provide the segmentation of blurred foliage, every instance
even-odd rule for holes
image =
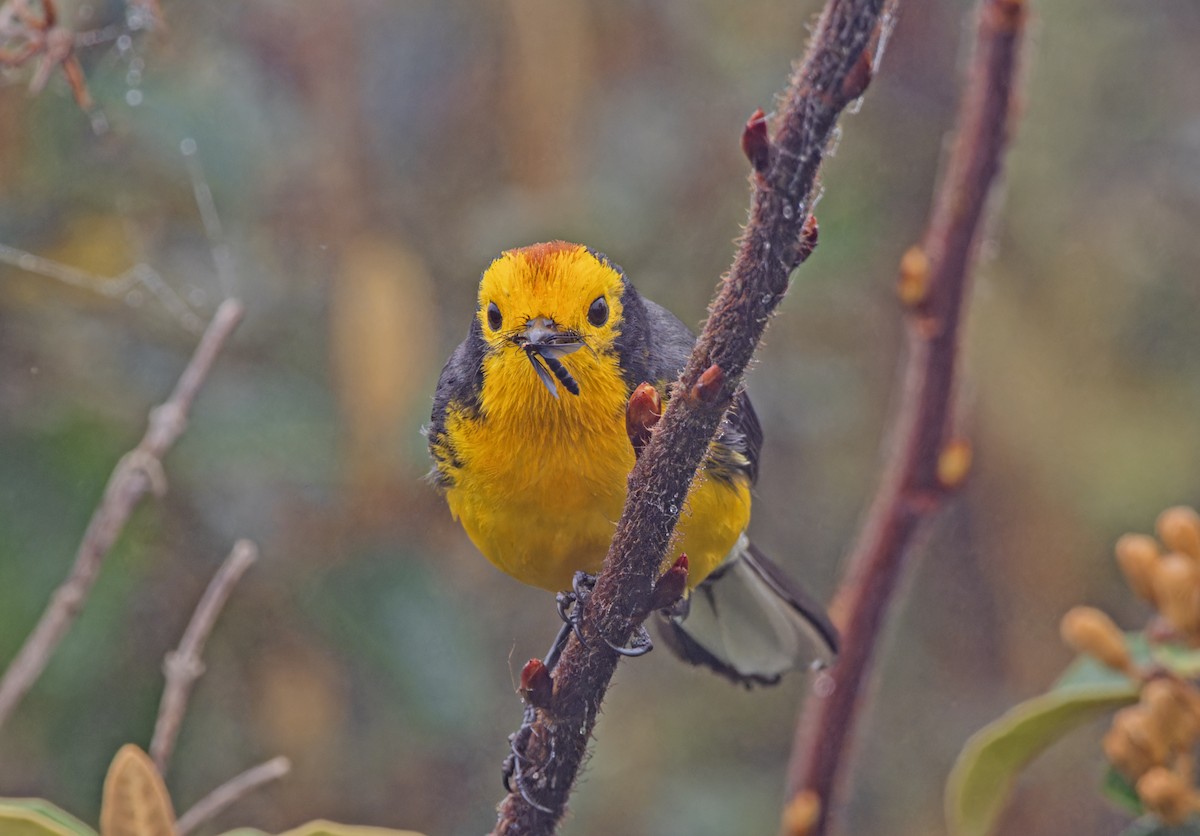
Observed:
[[[176,836],[176,820],[170,797],[159,773],[147,754],[131,743],[119,749],[104,780],[103,800],[100,812],[100,836]],[[96,831],[56,806],[42,799],[0,799],[0,831],[7,836],[96,836]],[[318,820],[291,830],[280,836],[422,836],[414,831],[347,825]],[[267,836],[262,830],[243,828],[228,832],[223,836]]]
[[[1200,604],[1200,513],[1186,505],[1164,509],[1156,521],[1156,537],[1128,532],[1115,543],[1116,561],[1131,591],[1152,606],[1153,614],[1142,632],[1125,633],[1100,609],[1082,605],[1072,607],[1060,620],[1062,641],[1081,655],[1047,693],[1024,701],[972,736],[957,759],[947,785],[947,817],[952,836],[985,836],[992,832],[1016,776],[1034,756],[1092,715],[1113,715],[1101,745],[1110,766],[1101,785],[1106,797],[1140,818],[1123,831],[1123,836],[1147,836],[1152,833],[1200,834],[1200,790],[1195,785],[1195,750],[1200,738]]]
[[[167,461],[170,494],[138,515],[109,560],[84,616],[0,738],[0,792],[51,798],[82,820],[96,821],[107,758],[126,740],[145,741],[161,687],[160,661],[233,538],[257,539],[264,559],[239,588],[214,632],[168,783],[184,807],[249,764],[285,753],[295,771],[212,823],[211,834],[245,821],[274,832],[320,816],[448,834],[481,832],[500,796],[499,764],[520,714],[512,683],[524,659],[542,653],[557,625],[550,598],[501,576],[478,556],[426,482],[422,426],[442,360],[466,331],[479,272],[500,249],[558,236],[607,252],[647,295],[698,324],[745,212],[747,167],[736,142],[745,117],[779,91],[819,6],[774,0],[557,3],[547,0],[165,2],[169,33],[83,51],[80,58],[110,129],[98,137],[59,77],[31,100],[23,76],[0,76],[0,242],[89,272],[93,287],[78,288],[0,264],[0,659],[9,659],[62,575],[111,466],[142,432],[146,410],[168,392],[195,339],[187,319],[148,284],[105,295],[106,278],[146,262],[190,311],[205,317],[227,291],[245,298],[250,313],[196,405],[189,431]],[[973,480],[923,545],[889,639],[844,821],[845,833],[938,833],[943,779],[967,735],[1019,698],[1038,692],[1068,658],[1054,638],[1059,613],[1084,599],[1122,616],[1137,606],[1122,597],[1105,545],[1164,506],[1198,495],[1199,330],[1200,88],[1190,80],[1200,21],[1194,0],[1035,3],[1023,118],[1008,162],[1003,204],[986,241],[967,333],[961,415],[976,452]],[[820,244],[770,331],[750,383],[768,438],[752,533],[763,547],[826,594],[876,478],[901,338],[892,290],[898,256],[919,236],[954,104],[972,5],[961,0],[907,1],[880,75],[824,172]],[[772,832],[802,679],[750,695],[658,654],[622,667],[565,832]],[[1029,834],[1114,831],[1119,817],[1094,800],[1102,765],[1086,743],[1056,747],[1019,783],[1004,829]],[[187,171],[202,165],[236,270],[218,271]],[[63,8],[66,21],[85,28],[119,17],[119,0],[83,0]]]

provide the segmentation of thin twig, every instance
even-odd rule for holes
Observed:
[[[260,787],[287,774],[291,768],[291,763],[286,757],[280,756],[249,769],[216,788],[179,817],[176,823],[176,833],[180,836],[184,836],[217,815],[239,799]]]
[[[184,431],[191,406],[224,344],[242,317],[244,307],[236,300],[228,299],[219,307],[167,401],[151,411],[148,428],[140,443],[117,463],[85,532],[70,574],[56,590],[36,626],[0,680],[0,728],[40,675],[57,647],[80,613],[97,578],[102,563],[137,505],[149,490],[160,496],[166,489],[162,458]]]
[[[521,791],[509,794],[500,804],[496,834],[552,834],[563,814],[618,657],[606,644],[624,645],[650,609],[652,589],[695,472],[734,395],[769,318],[785,294],[790,273],[811,251],[812,240],[802,234],[808,223],[817,171],[841,110],[864,93],[890,24],[883,0],[830,0],[821,17],[803,63],[796,69],[781,109],[774,143],[767,137],[765,124],[749,123],[742,141],[754,166],[750,219],[740,239],[736,259],[710,309],[710,316],[662,417],[630,475],[626,503],[602,571],[583,610],[583,644],[573,635],[554,670],[554,692],[549,704],[532,709],[532,723],[515,737],[513,746]],[[707,385],[695,388],[702,373]]]
[[[149,752],[160,772],[165,776],[186,708],[191,689],[195,682],[205,671],[201,657],[205,643],[227,599],[245,571],[259,556],[255,543],[239,539],[210,583],[196,608],[177,649],[167,654],[164,663],[165,684]]]
[[[957,138],[934,202],[929,224],[921,244],[907,252],[902,261],[898,289],[908,315],[908,348],[901,400],[893,423],[895,443],[878,491],[847,564],[846,575],[830,610],[843,631],[840,656],[801,713],[789,776],[789,798],[808,792],[822,811],[813,835],[825,832],[832,801],[836,804],[839,774],[850,749],[856,714],[890,602],[904,565],[904,556],[919,527],[965,479],[970,463],[970,446],[954,435],[952,408],[961,319],[985,206],[1010,135],[1020,42],[1026,16],[1025,0],[982,0],[975,50],[957,119]]]

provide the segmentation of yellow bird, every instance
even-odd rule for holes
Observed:
[[[642,381],[653,384],[665,401],[696,338],[673,314],[639,294],[609,258],[581,245],[555,241],[503,252],[483,273],[468,335],[447,361],[437,386],[428,437],[434,464],[432,476],[473,543],[495,566],[522,582],[552,591],[568,589],[577,570],[593,574],[600,569],[625,501],[627,477],[636,459],[626,430],[625,413],[630,394]],[[687,496],[668,555],[688,554],[688,594],[682,605],[660,614],[663,639],[683,658],[747,685],[775,683],[785,671],[833,658],[837,634],[820,607],[745,537],[763,433],[748,397],[739,392]]]

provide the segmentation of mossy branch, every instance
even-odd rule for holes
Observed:
[[[584,608],[582,630],[586,645],[572,636],[555,669],[550,701],[532,708],[532,723],[514,738],[514,753],[521,767],[523,792],[511,793],[500,803],[496,834],[552,834],[563,815],[618,657],[606,644],[624,645],[651,609],[652,593],[682,505],[703,456],[736,392],[768,321],[787,290],[790,275],[812,249],[815,226],[809,216],[818,170],[840,112],[865,91],[891,21],[883,0],[830,0],[820,17],[804,60],[794,73],[771,139],[761,115],[747,123],[742,143],[753,166],[750,220],[738,242],[738,253],[711,306],[710,315],[663,416],[629,476],[627,500],[602,571]]]

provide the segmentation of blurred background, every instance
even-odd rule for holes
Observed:
[[[0,244],[85,271],[80,287],[0,263],[0,665],[12,657],[62,577],[113,464],[142,436],[147,410],[167,396],[204,321],[227,292],[245,299],[249,313],[197,401],[188,432],[166,460],[170,493],[140,510],[109,559],[85,613],[0,737],[0,795],[42,795],[94,823],[104,769],[122,742],[148,744],[161,687],[160,664],[235,538],[256,539],[264,556],[237,588],[212,637],[168,781],[180,810],[238,771],[280,753],[294,760],[293,774],[226,812],[206,833],[246,824],[276,831],[315,817],[463,835],[487,831],[501,793],[499,765],[521,710],[512,686],[523,661],[542,653],[558,624],[550,596],[504,577],[477,554],[428,483],[423,426],[443,359],[466,332],[479,273],[500,250],[560,236],[605,251],[646,294],[698,325],[746,211],[748,167],[737,146],[742,123],[758,105],[770,109],[820,7],[814,0],[556,2],[551,0],[164,3],[169,32],[108,42],[81,53],[106,131],[78,110],[61,75],[30,99],[27,71],[0,74]],[[1200,501],[1200,238],[1200,87],[1193,82],[1200,18],[1195,0],[1034,2],[1020,124],[974,286],[959,404],[977,459],[970,486],[941,515],[917,550],[889,632],[840,825],[844,834],[938,834],[944,776],[965,737],[1013,703],[1045,688],[1068,660],[1056,623],[1071,604],[1096,603],[1133,628],[1147,615],[1119,583],[1110,545],[1125,530],[1149,530],[1163,506]],[[905,0],[882,70],[824,172],[820,243],[773,323],[749,383],[767,436],[752,535],[825,599],[878,477],[902,338],[892,287],[899,255],[920,235],[956,101],[974,6],[961,0]],[[564,833],[774,833],[802,677],[750,694],[660,653],[621,665]],[[1093,726],[1044,756],[1019,787],[1005,829],[1026,834],[1114,832],[1122,818],[1099,798],[1099,728]],[[121,21],[122,5],[110,0],[64,6],[64,20],[82,30]],[[222,225],[216,258],[192,189],[201,168]]]

